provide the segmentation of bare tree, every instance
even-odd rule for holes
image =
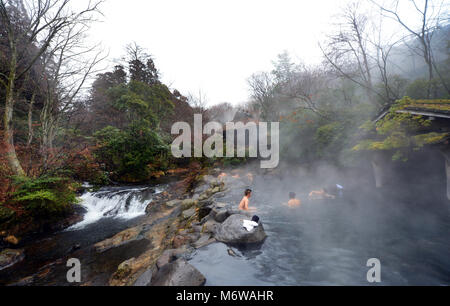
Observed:
[[[261,115],[262,119],[269,120],[278,119],[280,115],[280,111],[277,91],[278,87],[277,83],[274,78],[272,74],[266,72],[262,72],[257,74],[253,74],[249,79],[248,82],[251,92],[251,96],[254,102],[256,107]]]
[[[416,24],[409,23],[410,15],[406,19],[406,12],[402,14],[400,11],[400,0],[390,1],[389,5],[380,4],[377,1],[371,0],[383,13],[385,16],[394,20],[408,33],[404,38],[404,42],[417,54],[422,57],[428,69],[428,76],[429,82],[427,90],[427,94],[428,98],[431,98],[432,92],[432,85],[431,81],[434,79],[435,65],[433,58],[433,52],[432,41],[433,37],[443,20],[448,19],[448,12],[444,7],[445,0],[410,0],[407,2],[411,9],[417,13],[418,19],[414,21]],[[408,44],[412,37],[413,39],[413,45]],[[418,46],[414,45],[416,39],[419,44]]]
[[[69,7],[70,0],[35,0],[24,2],[16,0],[0,0],[0,21],[5,30],[8,44],[7,75],[1,75],[0,84],[5,87],[5,111],[3,124],[4,132],[4,144],[7,150],[7,157],[9,165],[14,174],[24,176],[25,173],[17,157],[14,145],[13,115],[15,100],[16,82],[29,72],[34,65],[48,49],[51,44],[62,31],[69,26],[75,23],[83,22],[83,20],[90,19],[93,13],[98,12],[98,6],[100,2],[92,3],[91,1],[86,8],[79,12],[72,12]]]
[[[224,124],[233,120],[237,110],[229,103],[224,102],[226,103],[221,103],[208,108],[207,111],[207,116],[210,120],[219,122]]]
[[[366,13],[362,12],[359,1],[346,6],[338,17],[339,21],[336,26],[340,30],[336,33],[330,36],[326,46],[319,45],[326,60],[326,61],[339,76],[348,79],[362,87],[365,91],[369,100],[373,105],[379,101],[375,98],[381,96],[374,88],[374,74],[375,63],[372,59],[371,54],[373,47],[371,43],[370,35],[372,35],[372,26],[369,18]]]
[[[187,99],[188,97],[188,102],[193,109],[195,114],[201,114],[205,117],[207,113],[207,108],[208,100],[206,94],[200,89],[197,94],[189,93]]]
[[[45,80],[45,93],[44,106],[40,115],[42,129],[41,150],[44,160],[44,168],[47,165],[48,153],[53,150],[53,144],[56,134],[56,130],[62,115],[69,113],[76,109],[74,104],[77,102],[77,97],[82,93],[87,81],[94,75],[100,71],[96,69],[97,64],[105,58],[102,54],[97,45],[89,46],[85,44],[86,33],[90,25],[95,19],[86,19],[79,22],[75,22],[68,26],[57,36],[47,52],[44,56],[44,65],[48,76]]]
[[[309,110],[322,117],[328,117],[325,111],[323,111],[319,103],[319,97],[320,93],[328,89],[331,79],[327,72],[322,69],[314,67],[312,69],[305,66],[299,66],[297,70],[283,87],[282,91],[283,95],[293,100],[295,109]]]

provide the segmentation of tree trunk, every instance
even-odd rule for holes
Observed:
[[[33,126],[33,108],[36,94],[34,92],[33,95],[29,103],[28,118],[28,131],[27,148],[29,149],[32,143],[34,135]]]
[[[4,144],[5,146],[8,164],[14,175],[21,176],[25,176],[25,173],[23,169],[17,156],[14,144],[13,118],[14,104],[14,92],[16,73],[15,69],[16,65],[16,60],[14,55],[11,62],[11,70],[9,76],[8,84],[6,90],[5,110],[4,117]]]

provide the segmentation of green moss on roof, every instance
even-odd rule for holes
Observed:
[[[419,110],[435,112],[439,112],[450,113],[450,100],[446,99],[415,100],[410,98],[406,98],[399,101],[400,110]]]

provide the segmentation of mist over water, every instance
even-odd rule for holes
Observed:
[[[234,250],[241,257],[231,257],[223,244],[215,244],[199,251],[191,262],[208,278],[208,285],[369,285],[366,277],[370,267],[366,267],[368,259],[377,258],[382,262],[382,285],[450,285],[450,244],[448,240],[450,233],[450,206],[445,197],[435,192],[424,192],[411,181],[409,188],[397,186],[376,190],[366,176],[353,173],[340,173],[332,166],[322,165],[313,170],[293,169],[286,168],[275,175],[256,175],[254,182],[249,186],[254,190],[250,205],[256,207],[269,237],[261,248],[256,250]],[[344,197],[336,200],[309,201],[307,197],[310,191],[340,183],[345,189]],[[239,205],[245,183],[235,183],[228,195],[218,201]],[[290,209],[280,204],[288,201],[288,193],[295,190],[303,205],[297,209]],[[440,189],[445,196],[445,187],[433,185],[428,189]]]

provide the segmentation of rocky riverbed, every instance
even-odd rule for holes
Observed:
[[[162,192],[157,194],[148,194],[148,188],[141,188],[101,191],[97,193],[110,201],[130,190],[129,195],[137,194],[137,199],[153,197],[151,204],[147,206],[145,215],[134,220],[125,228],[108,237],[98,240],[93,236],[85,242],[76,243],[76,231],[74,231],[75,238],[65,233],[36,242],[34,247],[4,249],[0,254],[0,283],[6,285],[68,285],[66,278],[66,263],[69,258],[80,259],[82,266],[82,285],[141,286],[196,286],[205,285],[206,278],[188,262],[195,252],[212,244],[220,242],[234,246],[253,246],[263,243],[266,238],[263,224],[249,232],[242,227],[244,218],[250,220],[252,216],[243,214],[235,209],[231,203],[221,203],[219,199],[228,193],[228,178],[220,177],[221,169],[210,171],[213,175],[198,174],[172,183]],[[93,235],[90,231],[111,226],[115,219],[107,219],[85,226],[93,228],[83,229],[88,235]],[[97,239],[102,237],[102,233],[95,233]],[[96,201],[95,194],[87,197]],[[128,203],[131,198],[125,196]]]
[[[184,199],[174,199],[163,204],[165,213],[172,217],[142,235],[145,225],[125,231],[108,240],[95,245],[98,252],[106,248],[123,244],[140,238],[151,240],[149,249],[138,257],[129,259],[120,264],[110,281],[109,285],[162,286],[200,286],[205,284],[206,278],[188,262],[196,251],[217,242],[221,242],[231,246],[246,247],[256,246],[263,243],[267,237],[262,223],[249,233],[243,226],[243,220],[250,220],[251,216],[235,209],[231,203],[222,203],[218,200],[227,190],[226,181],[206,174],[196,182],[196,187],[191,197]],[[154,216],[155,212],[149,211],[150,215]],[[215,173],[219,172],[218,168]]]

